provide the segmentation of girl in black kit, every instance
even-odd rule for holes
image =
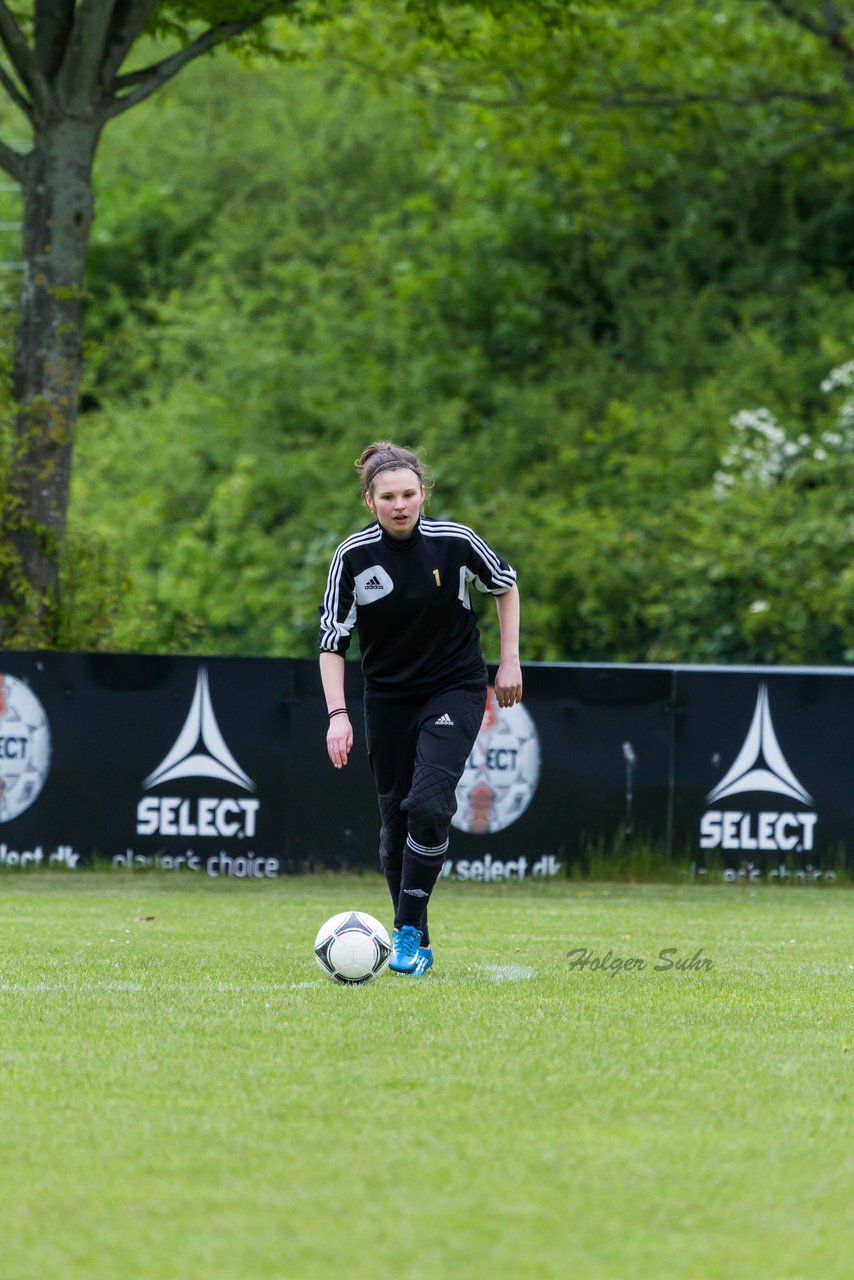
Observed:
[[[417,452],[382,441],[366,447],[357,462],[365,502],[376,520],[339,544],[331,564],[320,614],[320,672],[329,715],[326,749],[335,768],[346,766],[354,737],[344,698],[344,658],[354,627],[358,627],[365,685],[365,715],[369,762],[377,788],[381,818],[380,857],[394,908],[393,949],[389,967],[400,973],[423,975],[433,963],[426,908],[447,853],[456,787],[481,726],[486,696],[487,674],[471,599],[471,589],[495,596],[502,645],[494,689],[499,705],[509,707],[522,699],[519,653],[519,599],[514,570],[473,531],[460,523],[428,518],[422,512],[430,490]]]

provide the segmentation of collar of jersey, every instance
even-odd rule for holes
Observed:
[[[407,538],[403,539],[396,538],[380,526],[382,539],[386,545],[393,547],[397,550],[404,551],[408,550],[415,546],[421,539],[421,516],[412,532]]]

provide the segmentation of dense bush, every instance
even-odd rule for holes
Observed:
[[[77,456],[66,580],[66,643],[84,646],[311,655],[317,606],[331,549],[364,520],[351,461],[370,438],[423,443],[438,474],[432,511],[477,525],[518,567],[524,603],[524,655],[530,659],[841,662],[854,660],[851,457],[846,446],[822,450],[822,438],[839,433],[846,388],[821,383],[850,357],[853,326],[849,160],[841,142],[786,150],[801,117],[784,101],[760,118],[735,100],[751,78],[744,68],[730,103],[592,113],[581,82],[562,100],[556,46],[531,50],[516,103],[484,106],[473,60],[450,94],[446,66],[434,66],[431,94],[424,63],[413,56],[405,84],[393,79],[394,59],[378,35],[370,70],[322,47],[305,66],[198,65],[147,110],[119,120],[103,147],[98,174],[98,216],[90,261],[89,372]],[[764,413],[802,453],[766,475],[744,452],[744,416]],[[807,75],[816,68],[794,43],[782,72]],[[492,48],[488,87],[506,89],[509,73]],[[641,80],[651,49],[621,45],[619,58],[636,60]],[[616,70],[592,60],[584,75],[606,79]]]

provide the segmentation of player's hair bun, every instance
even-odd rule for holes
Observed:
[[[404,468],[412,470],[429,490],[433,480],[428,474],[428,470],[420,459],[418,450],[400,446],[388,441],[379,441],[367,446],[356,461],[355,466],[360,475],[363,491],[369,494],[375,477],[383,471]]]

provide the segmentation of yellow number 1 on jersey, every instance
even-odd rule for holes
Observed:
[[[437,587],[441,586],[440,574],[438,569],[433,569],[433,575],[435,579]]]

